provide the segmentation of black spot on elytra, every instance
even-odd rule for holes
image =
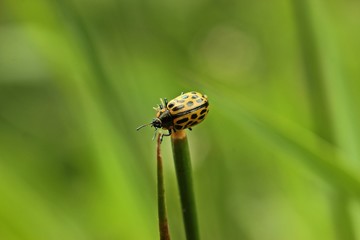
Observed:
[[[175,129],[180,130],[182,129],[182,126],[180,125],[175,125]]]
[[[197,114],[192,114],[191,117],[191,119],[196,119],[197,118]]]
[[[206,115],[201,115],[198,119],[198,120],[202,120],[205,116]]]
[[[191,92],[192,94],[196,94],[196,92],[194,91]]]
[[[186,99],[190,96],[188,95],[184,95],[183,94],[182,99]]]
[[[181,124],[186,122],[190,119],[186,118],[184,118],[182,119],[177,121],[176,124]]]
[[[204,99],[200,98],[196,100],[197,103],[201,103],[203,100]]]
[[[175,107],[171,110],[176,111],[177,111],[185,107],[185,105],[181,104],[183,105],[179,105]]]
[[[198,95],[194,95],[193,94],[192,99],[197,99],[198,97]]]
[[[194,101],[189,101],[188,103],[187,101],[187,106],[191,107],[194,103],[192,102]]]
[[[204,113],[208,110],[204,109],[200,112],[200,115],[204,114]]]
[[[174,103],[169,103],[168,105],[168,109],[169,107],[170,109],[174,107]]]

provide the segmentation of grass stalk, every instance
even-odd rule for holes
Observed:
[[[194,191],[193,187],[192,174],[191,161],[188,144],[186,133],[183,129],[182,131],[175,132],[171,135],[172,145],[174,160],[181,203],[183,218],[185,228],[186,238],[188,240],[200,240],[199,234],[197,218]]]
[[[320,53],[319,44],[327,40],[316,37],[315,30],[316,32],[315,21],[311,15],[311,7],[309,1],[297,0],[293,0],[294,13],[297,26],[298,34],[300,41],[300,47],[303,54],[303,60],[305,72],[305,78],[310,99],[313,121],[315,124],[314,129],[319,136],[332,144],[337,145],[338,143],[334,133],[334,126],[333,117],[330,111],[331,107],[327,90],[328,86],[328,80],[325,76],[325,65]],[[332,207],[338,239],[355,239],[351,216],[349,210],[350,197],[342,190],[336,189],[333,194],[332,201]]]
[[[158,210],[159,226],[160,240],[170,240],[169,227],[168,228],[167,213],[166,208],[165,195],[164,180],[162,163],[161,148],[161,134],[158,134],[157,143],[157,183],[158,205]]]

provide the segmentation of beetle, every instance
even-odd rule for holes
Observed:
[[[190,91],[192,92],[183,93],[179,96],[173,99],[168,102],[165,97],[164,100],[160,99],[161,101],[157,108],[153,108],[157,111],[156,116],[150,123],[139,126],[137,129],[138,130],[146,126],[150,126],[155,128],[155,137],[157,130],[161,128],[165,130],[168,130],[168,134],[163,134],[161,137],[161,142],[163,137],[172,135],[172,131],[182,130],[187,129],[192,130],[192,127],[202,122],[206,117],[209,111],[209,102],[207,96],[195,91]]]

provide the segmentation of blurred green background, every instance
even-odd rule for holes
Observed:
[[[306,239],[360,239],[360,183],[359,178],[360,108],[360,70],[359,66],[360,46],[360,2],[355,0],[225,1],[106,0],[102,1],[62,0],[5,0],[0,2],[0,240],[73,240],[158,239],[157,218],[155,141],[151,141],[154,129],[148,128],[136,133],[136,127],[151,120],[155,113],[152,107],[159,103],[159,97],[174,98],[182,92],[195,90],[208,95],[211,110],[206,120],[188,133],[193,164],[194,180],[201,237],[206,240],[247,239],[301,240]],[[170,230],[173,239],[185,239],[169,138],[162,143]]]

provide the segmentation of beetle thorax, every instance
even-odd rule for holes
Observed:
[[[157,113],[157,117],[161,122],[161,128],[166,129],[171,129],[173,126],[173,118],[168,109],[163,110],[165,111],[160,111]]]

